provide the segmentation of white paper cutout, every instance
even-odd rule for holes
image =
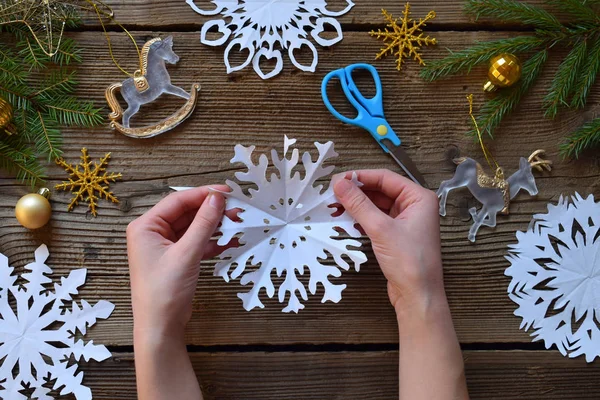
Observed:
[[[258,293],[264,288],[271,299],[276,290],[271,278],[274,270],[280,278],[285,271],[285,280],[278,290],[278,300],[282,304],[288,296],[288,302],[283,312],[297,312],[304,308],[297,295],[304,300],[308,299],[306,288],[297,278],[296,271],[302,276],[307,268],[310,275],[308,287],[311,294],[315,294],[319,284],[325,288],[322,302],[329,301],[336,303],[341,300],[341,293],[347,286],[330,283],[328,276],[341,277],[341,269],[348,271],[351,266],[341,257],[346,256],[353,262],[356,272],[366,260],[365,254],[347,246],[360,247],[362,243],[353,239],[340,239],[341,234],[335,228],[340,228],[352,237],[357,238],[362,235],[354,226],[357,222],[346,212],[336,217],[331,217],[335,209],[328,206],[338,203],[331,186],[322,193],[323,185],[314,186],[317,180],[327,176],[334,170],[334,166],[322,167],[323,162],[338,155],[334,150],[332,141],[324,144],[314,142],[320,155],[314,163],[308,151],[302,155],[302,162],[305,172],[303,180],[297,170],[292,177],[293,168],[299,164],[299,150],[294,148],[291,158],[287,159],[287,149],[296,142],[285,137],[284,156],[280,160],[276,150],[271,150],[271,160],[278,172],[266,177],[269,161],[266,155],[261,155],[257,165],[252,163],[251,156],[256,146],[247,147],[237,144],[232,163],[240,162],[248,166],[248,171],[235,173],[237,181],[257,184],[258,190],[250,188],[248,197],[236,182],[226,181],[232,191],[224,194],[228,197],[227,210],[242,209],[239,215],[241,222],[235,222],[225,216],[219,231],[223,234],[218,243],[225,246],[233,237],[239,236],[240,247],[227,249],[220,256],[222,260],[215,267],[215,276],[220,276],[227,280],[240,278],[241,285],[254,284],[248,293],[238,293],[245,309],[249,311],[256,307],[264,308]],[[321,264],[328,256],[325,251],[330,253],[337,266]],[[360,185],[354,174],[353,181]]]
[[[562,354],[572,358],[585,355],[587,363],[600,356],[600,289],[600,203],[596,203],[590,194],[585,200],[577,193],[571,199],[560,197],[557,205],[548,204],[548,214],[535,214],[527,232],[517,232],[518,243],[510,246],[510,254],[505,258],[512,263],[504,274],[512,278],[508,291],[510,299],[519,305],[514,314],[522,318],[521,329],[532,330],[533,341],[543,340],[547,349],[555,345]]]
[[[85,283],[87,269],[72,270],[67,278],[61,277],[60,283],[55,283],[52,290],[48,290],[51,280],[47,275],[53,272],[45,263],[49,255],[48,247],[41,245],[35,252],[35,261],[25,266],[25,269],[31,271],[20,275],[28,282],[19,284],[16,275],[12,275],[14,268],[9,266],[7,257],[0,253],[0,359],[4,359],[0,365],[0,385],[5,389],[0,389],[0,398],[8,400],[19,400],[29,398],[18,392],[24,389],[22,382],[34,390],[31,398],[44,400],[53,398],[49,395],[51,389],[44,387],[48,380],[57,380],[52,388],[57,389],[64,385],[59,395],[73,394],[77,400],[85,400],[92,399],[91,390],[82,384],[83,372],[78,372],[76,363],[68,367],[67,362],[72,355],[76,361],[80,359],[102,361],[110,357],[110,352],[102,345],[95,345],[92,340],[86,343],[72,336],[77,332],[78,336],[85,335],[88,328],[95,324],[96,319],[107,319],[115,307],[112,303],[102,300],[92,306],[86,300],[81,300],[81,309],[71,297],[78,293],[77,289]],[[17,313],[13,312],[9,302],[9,297],[15,297]],[[13,368],[18,364],[19,374],[13,378]],[[61,343],[65,348],[56,347],[49,342]]]
[[[194,0],[186,0],[193,10],[202,15],[210,16],[222,14],[223,18],[209,21],[203,25],[201,32],[201,43],[211,46],[221,46],[231,39],[225,51],[224,58],[228,73],[239,71],[252,63],[255,71],[263,79],[269,79],[280,73],[283,68],[283,61],[280,49],[287,50],[291,62],[302,71],[314,72],[318,61],[318,52],[313,43],[307,39],[308,33],[318,45],[329,47],[343,40],[342,28],[338,21],[334,18],[345,14],[355,5],[351,0],[345,0],[346,7],[340,11],[327,10],[327,0],[211,0],[216,7],[212,10],[204,10],[197,6]],[[307,65],[299,63],[294,56],[294,51],[306,46],[312,53],[312,62]],[[231,66],[229,57],[231,50],[239,47],[239,52],[248,51],[248,57],[242,64]],[[276,59],[276,66],[271,72],[264,72],[260,65],[263,57],[268,60]],[[335,38],[325,39],[320,36],[325,30],[327,24],[336,32]],[[213,40],[207,38],[207,34],[211,28],[217,28],[221,36]]]

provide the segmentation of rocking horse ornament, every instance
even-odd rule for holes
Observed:
[[[140,69],[131,77],[120,83],[113,84],[106,89],[105,95],[112,112],[109,114],[110,126],[124,135],[135,138],[151,138],[174,128],[190,116],[194,110],[200,85],[194,82],[190,94],[183,89],[172,84],[165,63],[176,64],[180,58],[172,51],[173,41],[171,36],[164,39],[156,38],[144,44],[140,53]],[[164,93],[184,98],[186,102],[177,112],[154,125],[135,128],[130,127],[130,118],[137,113],[142,105],[154,101]],[[129,107],[124,111],[119,103],[116,94],[119,91]]]

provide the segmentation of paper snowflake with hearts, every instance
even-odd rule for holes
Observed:
[[[510,299],[519,305],[514,315],[523,318],[521,328],[527,330],[533,328],[534,341],[543,340],[547,349],[555,345],[562,354],[571,358],[584,355],[589,363],[600,355],[600,203],[596,203],[592,195],[584,199],[578,193],[570,199],[561,197],[557,205],[548,205],[548,213],[535,215],[527,232],[517,232],[518,243],[510,246],[510,253],[507,258],[511,265],[504,273],[512,278],[508,291]]]
[[[107,319],[113,310],[115,305],[107,301],[102,300],[92,306],[82,299],[81,307],[71,298],[85,282],[87,269],[72,270],[67,278],[61,277],[60,283],[55,283],[51,291],[49,285],[53,282],[47,275],[53,272],[45,263],[49,255],[47,247],[43,244],[35,252],[35,261],[25,266],[25,269],[31,271],[20,275],[26,282],[20,283],[17,276],[13,274],[14,268],[9,266],[7,257],[0,254],[0,358],[0,398],[8,400],[34,399],[51,400],[50,390],[62,388],[60,395],[74,394],[77,400],[93,399],[91,390],[82,384],[83,372],[78,372],[78,364],[70,362],[70,358],[101,361],[111,357],[110,353],[105,346],[77,339],[75,335],[85,335],[88,328],[95,324],[98,319]],[[14,375],[14,369],[18,364],[18,374]],[[22,391],[30,391],[31,395],[27,396]],[[11,303],[15,304],[16,311],[11,307]]]
[[[243,69],[252,62],[255,71],[263,79],[268,79],[280,73],[283,68],[282,50],[286,50],[292,63],[300,70],[314,72],[318,61],[317,49],[308,38],[309,34],[316,43],[325,47],[334,45],[343,39],[341,26],[335,18],[348,12],[355,4],[350,0],[345,0],[346,7],[340,11],[329,11],[326,0],[211,0],[215,7],[211,10],[204,10],[197,6],[194,0],[185,0],[198,14],[210,16],[222,14],[223,18],[209,21],[203,25],[201,32],[201,43],[211,46],[220,46],[232,38],[225,50],[224,58],[228,73]],[[237,45],[239,52],[248,51],[247,59],[240,65],[232,66],[230,62],[230,53]],[[294,51],[304,48],[310,50],[312,57],[310,64],[302,64],[295,59]],[[261,67],[262,58],[275,61],[276,65],[272,71],[264,72]],[[327,39],[320,36],[328,25],[336,32],[335,37]],[[222,36],[212,40],[207,37],[209,31],[216,27]]]
[[[285,275],[285,279],[278,289],[278,299],[280,303],[287,302],[284,312],[297,312],[304,308],[298,296],[304,300],[308,300],[306,288],[297,276],[309,273],[308,290],[315,295],[320,285],[324,290],[322,301],[339,302],[346,285],[330,283],[329,277],[341,277],[341,270],[349,270],[351,266],[343,257],[348,257],[357,272],[366,259],[365,254],[357,249],[362,245],[359,241],[342,237],[340,230],[357,239],[361,234],[354,226],[357,222],[346,212],[333,217],[337,210],[334,206],[337,202],[331,184],[326,191],[316,181],[327,176],[334,170],[334,166],[322,167],[323,162],[338,155],[333,148],[333,143],[315,143],[319,157],[313,162],[310,153],[304,153],[301,160],[304,168],[304,176],[294,169],[299,165],[299,151],[295,148],[288,159],[288,149],[296,142],[285,137],[283,158],[281,160],[276,150],[271,150],[271,160],[277,172],[268,176],[269,159],[265,154],[261,155],[258,164],[252,163],[252,156],[255,146],[245,147],[241,145],[235,146],[235,154],[231,163],[244,163],[249,170],[234,174],[238,181],[256,185],[258,189],[250,188],[247,195],[238,183],[228,180],[231,192],[225,194],[227,198],[227,210],[241,210],[236,221],[225,216],[220,227],[221,236],[218,242],[221,246],[227,244],[235,237],[239,238],[240,247],[226,249],[220,256],[221,260],[215,267],[215,276],[221,276],[227,281],[239,278],[242,285],[252,284],[251,291],[237,294],[247,311],[264,306],[258,297],[263,288],[271,299],[275,293],[275,286],[272,280],[274,271],[278,277]],[[328,259],[336,264],[330,266],[325,263]],[[353,181],[359,185],[355,175]],[[188,188],[173,188],[179,190]]]

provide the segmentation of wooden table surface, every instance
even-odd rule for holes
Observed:
[[[197,15],[183,0],[110,0],[118,20],[128,27],[140,44],[156,36],[174,35],[174,51],[182,58],[178,65],[168,67],[174,83],[188,89],[194,81],[202,85],[198,107],[190,119],[173,131],[148,141],[130,139],[110,130],[107,124],[94,129],[64,129],[64,158],[77,162],[82,147],[87,147],[93,160],[112,151],[111,171],[122,172],[125,179],[111,186],[121,201],[117,206],[101,200],[97,219],[92,217],[83,206],[66,213],[69,193],[53,192],[53,218],[47,227],[33,233],[19,226],[14,216],[14,203],[29,190],[5,175],[0,176],[0,250],[19,269],[32,259],[34,249],[42,243],[49,245],[55,276],[66,274],[73,268],[87,267],[89,277],[80,297],[94,302],[103,298],[117,305],[112,316],[91,329],[87,337],[108,346],[114,355],[110,361],[84,364],[85,380],[97,399],[127,399],[136,397],[133,362],[132,325],[125,233],[126,226],[169,193],[169,186],[193,186],[225,182],[239,167],[230,165],[234,144],[256,145],[259,152],[281,147],[284,134],[298,139],[300,150],[312,150],[314,141],[334,141],[339,155],[337,171],[368,168],[400,169],[365,132],[336,121],[322,105],[320,82],[325,72],[356,62],[371,62],[382,43],[367,35],[370,29],[382,27],[381,6],[400,16],[404,4],[397,0],[357,0],[354,9],[340,19],[344,28],[344,40],[331,48],[320,48],[317,73],[298,72],[284,56],[284,71],[276,78],[264,82],[249,68],[228,76],[223,65],[223,47],[211,48],[199,43],[199,30],[208,18]],[[556,50],[540,80],[515,113],[501,125],[489,147],[509,174],[517,168],[519,158],[543,147],[556,165],[552,173],[537,176],[539,194],[535,199],[522,194],[511,205],[511,215],[499,217],[496,229],[482,228],[474,245],[466,239],[470,223],[468,209],[478,203],[465,191],[452,193],[448,203],[448,216],[442,219],[442,242],[446,288],[458,336],[463,346],[470,392],[473,399],[600,399],[600,363],[587,364],[583,358],[568,359],[519,330],[520,320],[512,314],[515,308],[505,292],[509,281],[505,276],[507,244],[515,242],[515,230],[525,230],[533,213],[544,212],[548,202],[556,202],[561,194],[599,194],[600,160],[594,153],[576,161],[561,161],[557,147],[565,135],[596,115],[600,101],[600,88],[595,87],[585,112],[563,112],[555,122],[542,117],[542,97],[565,50]],[[241,286],[212,276],[213,261],[204,263],[186,339],[207,399],[397,399],[397,365],[398,345],[396,321],[386,293],[386,283],[367,244],[368,261],[360,273],[346,272],[341,279],[348,285],[340,304],[320,304],[318,295],[311,298],[299,315],[283,314],[277,301],[265,301],[266,309],[246,313],[236,295]],[[469,129],[465,95],[474,92],[477,106],[483,103],[481,88],[487,70],[478,67],[468,76],[459,76],[431,84],[419,79],[419,64],[409,60],[398,74],[392,57],[375,62],[384,83],[386,115],[432,187],[451,177],[455,169],[450,159],[457,151],[481,159],[479,147],[464,134]],[[527,28],[470,21],[462,13],[462,0],[434,1],[413,0],[412,15],[418,19],[434,8],[438,16],[427,28],[440,44],[423,49],[425,61],[443,57],[449,49],[459,49],[478,41],[519,34]],[[98,22],[90,19],[80,31],[69,33],[82,47],[84,60],[79,71],[79,95],[104,105],[104,88],[124,77],[110,61],[106,43]],[[111,33],[116,57],[131,71],[136,65],[135,53],[125,35],[115,27]],[[154,121],[177,110],[180,100],[165,98],[143,109],[147,119]],[[53,186],[67,175],[58,167],[50,164],[48,185]]]

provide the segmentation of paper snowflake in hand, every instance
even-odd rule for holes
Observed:
[[[350,0],[344,0],[346,7],[340,11],[327,10],[327,2],[323,0],[212,0],[216,7],[212,10],[204,10],[198,7],[193,0],[185,0],[198,13],[202,15],[215,15],[221,13],[225,19],[211,20],[203,25],[201,32],[201,43],[211,46],[220,46],[232,38],[225,51],[224,58],[228,73],[243,69],[252,61],[255,72],[263,79],[268,79],[280,73],[283,67],[281,50],[287,50],[289,58],[296,67],[303,71],[314,72],[318,61],[318,53],[312,42],[307,39],[308,33],[320,46],[332,46],[343,39],[341,25],[333,18],[347,13],[355,4]],[[230,53],[237,45],[239,52],[248,51],[248,56],[242,64],[235,66],[230,65]],[[294,51],[306,47],[312,52],[312,63],[305,65],[296,60]],[[275,59],[276,65],[272,71],[265,73],[260,66],[263,57],[267,60]],[[330,39],[326,39],[320,36],[325,30],[327,24],[336,31],[336,36]],[[206,34],[213,28],[217,28],[222,35],[218,39],[210,40]]]
[[[227,180],[232,192],[226,193],[228,210],[241,209],[238,222],[224,217],[220,230],[222,236],[217,243],[224,246],[235,237],[239,237],[240,247],[227,249],[220,256],[222,260],[215,266],[215,275],[223,277],[226,281],[239,278],[242,285],[253,284],[250,292],[237,294],[246,310],[264,306],[258,296],[263,287],[271,299],[276,291],[271,277],[274,271],[280,278],[285,272],[285,280],[278,289],[279,303],[287,302],[284,312],[297,312],[304,308],[298,297],[307,300],[307,290],[297,277],[308,271],[309,275],[308,287],[311,294],[315,294],[320,284],[324,287],[323,301],[339,302],[346,285],[329,282],[329,276],[338,277],[342,275],[340,269],[349,270],[351,266],[343,259],[344,255],[352,262],[356,271],[367,260],[363,252],[348,247],[360,248],[361,244],[358,240],[340,238],[341,234],[336,228],[343,230],[352,237],[361,237],[360,233],[354,226],[357,222],[346,212],[334,217],[336,199],[331,186],[323,192],[323,185],[314,185],[318,179],[328,176],[335,166],[323,167],[325,161],[336,156],[332,142],[315,144],[319,154],[315,163],[308,152],[303,154],[304,177],[293,169],[298,166],[299,152],[295,148],[288,160],[288,148],[296,142],[285,137],[283,158],[279,159],[276,149],[271,151],[271,158],[277,172],[267,178],[268,158],[262,154],[257,165],[253,164],[251,157],[255,147],[236,146],[232,163],[241,162],[247,166],[248,171],[234,174],[239,181],[255,184],[257,189],[250,188],[247,196],[237,183]],[[325,265],[328,258],[333,260],[337,265]]]
[[[509,298],[519,305],[514,315],[524,318],[520,327],[526,330],[533,328],[534,341],[544,340],[547,349],[555,345],[563,355],[574,357],[585,355],[588,363],[600,356],[600,283],[600,203],[596,203],[591,195],[585,200],[577,193],[571,200],[561,197],[557,205],[548,205],[548,213],[535,215],[529,229],[525,232],[517,232],[518,244],[510,246],[511,252],[507,257],[511,264],[504,274],[513,278],[508,288]]]
[[[430,11],[424,19],[419,19],[419,21],[410,20],[410,4],[407,2],[401,20],[401,25],[398,25],[398,20],[384,9],[382,11],[384,17],[387,22],[387,27],[391,28],[391,31],[386,28],[384,31],[371,31],[370,35],[383,40],[385,44],[375,58],[378,60],[390,54],[394,54],[397,58],[397,68],[399,72],[406,58],[414,57],[414,60],[418,61],[420,65],[425,65],[419,52],[421,45],[433,45],[437,43],[436,38],[424,37],[421,30],[429,20],[435,18],[436,14],[434,11]]]
[[[80,339],[76,339],[74,335],[85,335],[88,328],[95,324],[97,319],[106,319],[113,312],[114,304],[101,300],[93,306],[82,299],[80,308],[71,296],[78,293],[77,289],[85,283],[87,269],[72,270],[67,278],[62,277],[60,283],[55,283],[53,292],[47,286],[53,281],[45,275],[53,273],[45,263],[49,255],[47,247],[43,244],[35,252],[35,261],[24,267],[31,272],[20,275],[28,282],[19,284],[17,275],[12,275],[14,268],[9,266],[7,257],[0,254],[0,366],[0,398],[8,400],[27,399],[22,390],[33,390],[30,399],[50,399],[50,386],[54,389],[62,388],[60,395],[73,393],[77,400],[92,399],[91,390],[82,384],[83,372],[77,372],[78,365],[71,362],[69,358],[102,361],[112,356],[103,345],[94,345],[93,340],[85,343]],[[14,375],[14,369],[18,364],[18,374]],[[10,306],[15,303],[16,312]]]

